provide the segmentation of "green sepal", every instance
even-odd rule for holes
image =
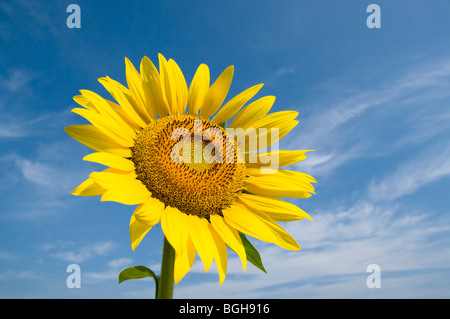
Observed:
[[[151,277],[153,278],[155,282],[156,288],[155,297],[156,295],[158,290],[159,278],[152,270],[144,266],[134,266],[123,270],[119,273],[118,280],[119,285],[121,283],[124,281],[134,279],[140,279],[144,278]]]
[[[251,243],[243,233],[239,232],[242,242],[246,252],[247,260],[259,269],[263,271],[264,273],[268,273],[267,272],[264,267],[259,253],[257,250]]]

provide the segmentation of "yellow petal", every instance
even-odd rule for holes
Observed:
[[[208,227],[214,241],[214,247],[212,248],[215,248],[214,255],[214,259],[218,269],[219,277],[219,285],[221,285],[225,279],[226,275],[227,267],[227,251],[224,240],[221,237],[215,230],[210,223],[208,223]]]
[[[270,147],[274,144],[277,143],[293,129],[299,122],[297,121],[291,121],[283,124],[272,127],[263,128],[259,128],[257,131],[258,150],[265,149]]]
[[[73,195],[80,196],[98,196],[103,195],[103,194],[106,190],[95,183],[89,178],[81,184],[71,192]]]
[[[167,61],[162,54],[159,54],[160,71],[160,75],[162,95],[163,99],[167,103],[170,115],[184,114],[187,105],[188,99],[188,90],[186,82],[184,76],[175,61],[171,59]]]
[[[133,251],[138,246],[141,241],[150,229],[160,221],[162,211],[164,210],[164,204],[158,200],[154,198],[150,197],[146,202],[139,205],[134,212],[131,218],[130,223],[130,236],[131,244]]]
[[[210,218],[211,224],[215,230],[225,243],[227,245],[240,257],[244,271],[246,270],[247,262],[246,252],[239,234],[234,228],[229,226],[226,222],[223,217],[216,215],[211,215]]]
[[[127,147],[121,145],[101,132],[99,129],[92,125],[73,125],[65,128],[66,133],[74,139],[90,148],[95,151],[111,153],[123,157],[131,157],[131,150]]]
[[[171,81],[175,84],[171,86],[175,91],[176,102],[175,100],[177,114],[185,114],[188,101],[188,88],[183,74],[181,70],[177,64],[173,59],[168,60],[168,65]]]
[[[175,251],[174,280],[177,284],[191,268],[195,258],[195,248],[189,237],[189,228],[187,219],[187,215],[181,212],[176,208],[169,206],[168,205],[161,215],[161,227],[166,238]]]
[[[121,106],[107,99],[102,98],[104,102],[108,103],[109,109],[113,111],[113,117],[118,121],[126,124],[120,124],[132,128],[135,132],[139,132],[142,128],[139,126],[132,120],[129,117],[124,111]],[[81,95],[73,96],[74,101],[86,108],[101,114],[101,110],[97,107],[85,96]],[[87,90],[81,90],[80,92],[82,92]]]
[[[286,122],[272,123],[266,122],[267,126],[257,127],[252,127],[248,126],[244,128],[232,128],[234,135],[236,141],[242,154],[245,154],[245,162],[256,162],[257,155],[255,151],[266,149],[277,143],[293,129],[298,123],[298,121],[292,120],[287,120]],[[268,164],[273,165],[273,162]]]
[[[217,113],[212,120],[214,122],[219,124],[227,121],[233,117],[243,106],[246,103],[262,88],[263,84],[258,84],[242,92],[233,98],[224,105]]]
[[[98,113],[107,117],[112,121],[117,123],[121,127],[123,134],[126,134],[129,138],[133,139],[136,135],[134,131],[122,118],[116,111],[115,107],[111,107],[116,103],[110,103],[112,102],[103,98],[99,95],[91,91],[87,90],[80,90],[82,96],[88,100],[92,105],[95,105],[95,108]]]
[[[264,117],[270,110],[275,101],[275,96],[265,96],[249,104],[238,113],[228,127],[235,128],[243,128],[250,122],[257,119]]]
[[[143,224],[151,225],[152,226],[157,224],[161,220],[161,215],[165,208],[165,204],[159,200],[153,197],[149,197],[146,201],[138,206],[133,213],[137,221]]]
[[[73,100],[80,105],[90,110],[98,112],[98,110],[95,105],[84,96],[82,95],[78,95],[73,97]]]
[[[283,248],[291,250],[300,250],[300,248],[294,239],[283,229],[269,217],[265,214],[256,210],[250,210],[238,204],[234,204],[229,208],[223,210],[223,214],[226,222],[231,226],[244,233],[261,240],[264,241],[273,243]]]
[[[208,66],[202,63],[198,68],[192,80],[189,90],[188,98],[189,114],[194,115],[198,115],[199,110],[201,109],[204,98],[209,88],[210,82],[210,74]]]
[[[164,234],[168,241],[174,249],[177,254],[183,254],[183,252],[186,248],[188,237],[187,215],[181,212],[176,208],[169,206],[168,205],[162,213],[161,218],[161,226]]]
[[[144,128],[147,124],[141,117],[136,110],[137,106],[135,106],[130,91],[120,83],[114,80],[107,76],[105,77],[97,79],[105,88],[118,103],[122,108],[129,118],[139,126]]]
[[[246,190],[252,194],[273,197],[288,197],[307,198],[311,196],[311,193],[314,193],[314,187],[307,182],[290,177],[273,174],[267,174],[259,176],[254,176],[246,179],[244,187]]]
[[[112,201],[120,203],[127,205],[134,205],[139,204],[147,200],[150,194],[146,188],[139,182],[135,182],[128,185],[123,185],[122,187],[118,187],[107,190],[101,197],[101,201]]]
[[[295,205],[284,200],[272,197],[251,195],[252,194],[241,194],[238,199],[237,202],[244,204],[247,207],[253,207],[264,213],[276,221],[292,221],[307,218],[311,220],[313,219],[305,212],[301,209]]]
[[[286,177],[297,181],[303,184],[308,183],[317,183],[315,178],[307,174],[302,172],[289,170],[285,169],[274,169],[266,168],[263,172],[258,168],[249,167],[251,168],[247,168],[247,174],[250,176],[263,176],[270,175],[275,178],[277,177]],[[312,187],[311,185],[311,189],[313,189]]]
[[[252,120],[247,123],[243,123],[242,130],[237,130],[237,138],[239,138],[239,134],[246,134],[248,130],[252,130],[256,133],[257,149],[264,149],[279,141],[283,137],[294,127],[297,125],[298,121],[293,120],[298,114],[298,112],[292,111],[283,111],[270,114],[258,119]],[[254,147],[250,147],[249,151],[255,151]]]
[[[117,114],[122,118],[125,123],[137,133],[141,133],[140,132],[142,128],[131,119],[124,110],[121,106],[116,103],[112,102],[113,101],[106,100],[112,109],[114,109]]]
[[[174,280],[176,284],[182,279],[191,268],[195,259],[196,251],[191,239],[188,236],[186,244],[186,248],[180,254],[176,253],[175,259],[174,272]]]
[[[133,205],[140,204],[146,201],[151,195],[147,188],[140,181],[136,179],[134,172],[129,174],[121,174],[106,172],[94,172],[90,174],[90,178],[96,183],[107,190],[101,197],[101,201],[113,201],[128,205]]]
[[[120,157],[116,155],[104,152],[93,153],[88,155],[83,158],[83,160],[98,163],[121,170],[126,171],[130,171],[130,172],[135,170],[134,164],[131,160]]]
[[[190,237],[205,267],[205,272],[209,270],[213,260],[215,260],[218,269],[220,280],[220,285],[224,281],[226,273],[227,263],[227,253],[224,241],[214,229],[212,225],[204,218],[193,215],[188,215],[188,224]]]
[[[187,219],[188,223],[190,237],[204,265],[205,273],[210,267],[214,258],[214,253],[216,249],[214,243],[209,226],[208,221],[195,215],[187,215]]]
[[[256,129],[259,128],[271,128],[276,127],[281,129],[285,124],[289,123],[293,120],[298,116],[298,112],[294,111],[279,111],[281,112],[276,112],[263,116],[262,118],[254,119],[246,123],[242,127],[245,129],[251,127]]]
[[[133,138],[126,134],[126,130],[116,122],[96,112],[89,110],[81,108],[75,108],[71,111],[85,118],[97,128],[104,134],[115,141],[121,145],[126,147],[130,147],[134,145],[134,141]]]
[[[226,69],[221,74],[208,90],[204,98],[200,112],[200,116],[207,119],[215,113],[220,107],[224,101],[228,93],[231,83],[233,76],[234,70],[234,66],[231,66]]]
[[[270,158],[275,157],[278,159],[278,167],[286,166],[300,162],[308,157],[304,154],[312,150],[296,150],[292,151],[288,150],[275,150],[273,151],[262,151],[257,153],[254,162],[247,162],[247,168],[258,168],[261,166],[266,166],[270,165]]]
[[[168,62],[162,54],[158,54],[159,62],[160,73],[161,87],[162,95],[163,99],[168,106],[169,115],[174,115],[178,114],[178,109],[176,93],[175,84],[172,80],[172,74],[169,69]]]
[[[135,109],[139,116],[147,123],[151,121],[156,119],[156,111],[152,108],[147,108],[148,103],[146,95],[143,88],[143,80],[141,76],[129,59],[125,57],[126,71],[126,79],[131,96],[135,103]]]
[[[143,80],[143,86],[144,92],[149,100],[151,100],[149,107],[154,108],[157,114],[161,117],[166,116],[169,111],[167,105],[164,100],[162,96],[160,76],[156,67],[148,57],[144,56],[141,62],[140,69]]]
[[[133,251],[134,251],[148,232],[152,227],[152,225],[143,224],[137,221],[135,216],[133,215],[131,216],[129,228],[131,245]]]

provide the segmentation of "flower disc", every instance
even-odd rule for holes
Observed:
[[[245,163],[240,163],[238,149],[233,139],[227,139],[225,131],[218,125],[202,118],[188,115],[164,117],[150,123],[138,134],[132,152],[132,161],[134,162],[137,178],[145,185],[152,195],[168,206],[176,207],[183,213],[204,217],[208,217],[212,214],[221,214],[222,209],[230,206],[237,198],[244,186],[245,170]],[[217,136],[211,134],[207,134],[215,131]],[[232,156],[230,161],[230,151]]]

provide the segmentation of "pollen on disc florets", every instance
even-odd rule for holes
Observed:
[[[245,174],[245,164],[237,159],[241,156],[234,140],[226,138],[226,131],[218,125],[214,123],[196,116],[186,115],[164,117],[152,122],[139,133],[132,148],[132,159],[138,179],[144,184],[153,196],[167,205],[178,208],[183,213],[206,217],[212,214],[220,214],[223,209],[230,206],[237,198],[243,189]],[[210,131],[208,128],[222,133],[222,140],[215,137],[210,140],[202,138],[203,134]],[[174,134],[175,129],[184,134]],[[213,151],[204,153],[206,149]],[[211,162],[211,157],[217,159]],[[175,153],[180,156],[173,157]],[[186,148],[180,148],[183,144]]]

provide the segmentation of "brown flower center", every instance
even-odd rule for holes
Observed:
[[[188,115],[163,117],[151,123],[139,133],[132,148],[132,161],[134,162],[137,178],[145,185],[152,195],[167,205],[178,208],[182,212],[203,217],[207,217],[212,214],[220,214],[223,209],[230,206],[237,198],[243,189],[246,167],[242,160],[238,160],[240,154],[237,146],[233,138],[227,136],[225,130],[218,125],[202,118]]]

